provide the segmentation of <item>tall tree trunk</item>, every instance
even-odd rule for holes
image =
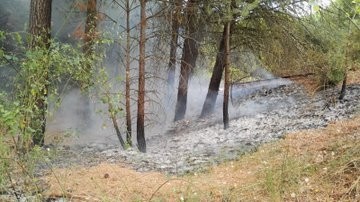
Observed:
[[[227,22],[224,27],[225,27],[226,32],[225,33],[225,57],[224,62],[225,66],[224,91],[223,110],[223,117],[224,129],[227,129],[229,126],[229,115],[228,111],[229,95],[229,85],[230,75],[229,68],[229,64],[230,42],[229,44],[230,38],[230,22]]]
[[[171,32],[170,51],[170,55],[168,67],[168,75],[167,82],[170,88],[174,86],[175,75],[176,63],[176,55],[177,51],[179,30],[180,22],[179,22],[182,0],[174,0],[175,2],[175,9],[173,14],[172,15],[172,27]]]
[[[215,64],[213,70],[209,86],[207,95],[205,99],[200,117],[201,118],[203,118],[213,113],[214,111],[215,106],[218,94],[221,81],[223,72],[224,71],[225,63],[224,61],[226,56],[225,51],[225,45],[226,41],[227,29],[226,24],[224,24],[223,33],[220,42]],[[229,40],[231,39],[230,38],[236,23],[235,21],[236,17],[234,13],[230,22]],[[236,2],[233,0],[231,2],[231,9],[234,9],[236,6]]]
[[[30,48],[34,48],[40,46],[44,46],[48,49],[50,45],[51,31],[51,18],[52,0],[31,0],[30,6],[29,27],[29,31],[32,36],[32,38],[30,44]]]
[[[345,56],[344,74],[344,78],[343,80],[341,89],[339,98],[337,99],[342,100],[343,100],[346,94],[347,80],[348,69],[347,71],[348,64],[350,64],[349,59],[349,52],[351,43],[350,42],[349,38],[351,34],[351,27],[352,23],[350,22],[352,21],[349,17],[348,27],[347,42],[346,44],[344,58]],[[353,19],[355,17],[354,15]]]
[[[89,58],[93,58],[95,46],[96,33],[97,23],[97,0],[88,0],[87,4],[86,17],[84,36],[84,42],[83,51],[86,57]],[[90,114],[90,105],[89,88],[91,85],[92,66],[92,62],[90,59],[85,65],[86,78],[84,84],[82,84],[83,95],[81,97],[81,103],[83,106],[81,107],[82,111],[81,110],[82,120],[86,122],[85,123],[89,120]]]
[[[127,127],[126,134],[126,139],[129,146],[132,146],[132,131],[131,110],[130,106],[131,108],[130,81],[130,62],[131,64],[130,57],[130,53],[131,49],[130,44],[131,46],[130,33],[130,12],[131,12],[130,8],[130,4],[129,0],[126,0],[126,82],[126,88],[125,93],[126,101],[125,105],[126,109],[126,129]]]
[[[182,55],[180,75],[179,82],[177,100],[175,111],[175,115],[174,122],[182,119],[185,117],[187,101],[188,83],[192,72],[195,67],[198,54],[198,44],[196,40],[196,15],[195,9],[197,6],[197,0],[189,0],[187,4],[187,9],[186,7],[188,25],[186,28],[187,35],[184,41],[183,51]]]
[[[348,35],[347,42],[346,44],[344,58],[345,56],[345,61],[344,70],[345,68],[344,74],[344,78],[343,80],[341,89],[339,98],[337,99],[342,100],[343,100],[346,94],[347,80],[347,76],[348,72],[347,71],[347,67],[349,63],[349,60],[348,55],[349,57],[350,42],[349,37],[351,33],[351,21],[349,18],[348,31]]]
[[[227,28],[224,24],[224,27],[223,32],[218,51],[216,58],[216,61],[213,70],[208,90],[206,98],[204,102],[200,117],[201,118],[203,118],[212,113],[213,113],[215,106],[218,94],[221,81],[224,68],[225,64],[224,59],[225,61],[225,48],[226,28]]]
[[[51,30],[51,16],[52,0],[31,0],[30,6],[29,27],[29,31],[31,35],[30,48],[33,49],[37,47],[44,47],[48,50],[50,46]],[[40,94],[36,99],[36,106],[38,113],[36,113],[36,117],[31,119],[31,127],[37,131],[33,135],[33,144],[42,146],[44,143],[44,137],[46,125],[47,100],[48,84],[48,70],[49,70],[48,66],[44,73],[44,84],[40,90]]]
[[[146,147],[145,134],[144,125],[145,111],[144,107],[145,101],[145,46],[146,40],[145,36],[146,22],[146,0],[140,0],[140,6],[141,12],[140,21],[140,31],[139,52],[139,78],[138,82],[139,87],[138,92],[138,102],[137,123],[137,137],[138,149],[142,152],[146,153]]]
[[[94,51],[94,46],[96,37],[97,19],[97,0],[88,0],[87,5],[87,13],[85,26],[85,30],[84,45],[83,50],[86,55],[91,57],[93,55]],[[88,67],[91,68],[91,67],[92,66]]]

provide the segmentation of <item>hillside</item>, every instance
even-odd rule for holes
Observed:
[[[74,201],[149,201],[266,201],[356,201],[360,199],[360,116],[352,119],[336,122],[323,129],[306,130],[288,134],[283,140],[263,145],[256,152],[242,156],[238,160],[227,162],[200,173],[193,173],[182,176],[165,175],[158,172],[137,172],[120,164],[103,163],[99,165],[90,167],[77,167],[62,169],[56,169],[44,179],[51,185],[45,194],[52,198],[64,196],[68,197]]]
[[[95,166],[75,166],[62,169],[54,169],[43,179],[50,185],[44,194],[51,198],[58,199],[64,197],[68,198],[72,201],[166,201],[356,201],[360,200],[360,126],[359,105],[353,118],[343,120],[330,123],[326,128],[302,130],[286,134],[283,139],[262,145],[254,152],[240,156],[235,160],[228,161],[201,171],[177,176],[165,174],[161,172],[139,172],[121,163],[108,163],[104,162]],[[355,85],[360,77],[352,76],[349,83]],[[355,71],[353,75],[359,75]]]

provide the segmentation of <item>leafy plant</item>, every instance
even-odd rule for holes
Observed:
[[[102,59],[103,55],[101,54],[89,57],[84,55],[80,45],[72,45],[52,40],[49,48],[43,46],[39,46],[29,50],[24,43],[25,39],[18,33],[10,33],[0,32],[0,40],[6,40],[10,39],[16,43],[16,49],[11,49],[0,46],[0,67],[6,70],[11,69],[15,69],[16,73],[12,79],[13,91],[3,92],[0,93],[0,129],[1,133],[0,140],[0,188],[20,200],[21,196],[40,192],[41,188],[37,179],[34,174],[39,163],[46,164],[49,157],[48,152],[39,146],[34,146],[32,143],[34,137],[43,138],[41,128],[45,120],[40,117],[49,113],[47,107],[39,107],[38,100],[44,100],[44,104],[57,103],[61,100],[59,94],[67,88],[70,80],[87,89],[91,89],[95,70],[94,68],[88,69],[88,64],[93,64]],[[100,45],[104,44],[99,42]]]

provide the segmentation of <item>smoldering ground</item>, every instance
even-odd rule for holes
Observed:
[[[69,158],[58,158],[53,165],[68,165],[72,163],[91,162],[99,162],[94,156],[99,156],[100,161],[119,161],[130,164],[139,170],[151,170],[155,169],[175,173],[181,173],[193,170],[206,165],[233,158],[239,153],[253,149],[259,144],[280,138],[287,132],[300,129],[322,127],[331,121],[352,116],[358,106],[360,86],[349,86],[349,98],[344,102],[335,104],[328,109],[323,109],[326,102],[325,98],[335,94],[337,89],[331,89],[317,95],[313,98],[308,97],[301,87],[284,80],[275,80],[257,85],[245,85],[233,90],[234,99],[239,101],[230,110],[231,121],[229,130],[222,130],[221,114],[222,93],[219,93],[215,114],[207,119],[198,120],[207,90],[210,76],[207,70],[200,65],[190,81],[186,116],[184,121],[173,123],[176,88],[168,89],[166,85],[166,59],[167,47],[154,59],[148,60],[146,68],[151,79],[146,79],[147,101],[146,105],[147,119],[146,135],[148,143],[148,153],[142,154],[133,149],[121,150],[108,115],[108,106],[101,102],[101,93],[90,96],[90,103],[89,108],[85,109],[81,100],[82,96],[78,88],[70,88],[62,94],[62,101],[59,108],[52,108],[53,115],[49,115],[46,136],[48,144],[63,145],[71,145],[72,149],[64,151]],[[111,95],[123,95],[124,89],[124,67],[119,58],[124,54],[121,50],[121,38],[116,38],[112,46],[108,47],[107,56],[104,61],[104,65],[109,76],[110,91]],[[251,75],[260,79],[273,78],[255,58],[251,52],[239,56],[247,58],[246,62],[236,61]],[[64,18],[59,18],[53,22],[58,38],[71,41],[67,30],[73,30],[79,22],[64,23]],[[132,86],[132,100],[133,124],[135,124],[137,77],[137,64],[135,59],[131,66]],[[99,27],[112,31],[114,37],[121,32],[119,24],[106,22]],[[124,115],[123,111],[118,114],[117,119],[124,135],[125,130]],[[157,41],[149,41],[147,52],[149,56],[153,49]],[[249,67],[255,67],[252,72],[245,68],[247,63]],[[134,58],[138,55],[136,49],[131,53]],[[117,107],[124,108],[123,104],[120,100]],[[88,110],[87,116],[82,115],[83,110]],[[114,20],[120,17],[114,13],[115,17],[111,15]],[[177,71],[175,78],[180,77]],[[68,1],[55,1],[59,3]],[[55,149],[61,150],[62,146]]]
[[[324,108],[328,102],[325,98],[330,97],[337,93],[338,89],[329,89],[310,97],[302,87],[293,83],[288,85],[283,85],[272,89],[271,93],[260,92],[242,99],[238,106],[233,108],[237,113],[236,118],[232,118],[228,130],[223,129],[220,116],[216,115],[202,120],[197,119],[193,120],[189,119],[179,122],[169,127],[167,133],[153,134],[148,136],[147,141],[148,151],[144,154],[133,149],[123,150],[119,149],[119,145],[111,143],[102,143],[79,145],[69,150],[62,150],[67,157],[65,161],[61,156],[54,161],[54,165],[61,166],[66,166],[77,164],[91,165],[103,161],[125,163],[140,171],[158,170],[170,173],[180,174],[200,169],[204,169],[208,166],[231,159],[238,158],[240,154],[256,149],[258,145],[281,138],[287,133],[298,130],[324,127],[330,122],[354,116],[359,111],[360,85],[349,85],[349,95],[346,101],[332,104],[328,108]],[[220,114],[221,110],[217,110],[214,114]]]
[[[102,144],[116,144],[117,138],[111,122],[108,115],[107,105],[100,102],[101,97],[91,96],[91,106],[85,110],[90,110],[89,117],[83,117],[84,104],[82,100],[81,92],[77,89],[70,91],[65,95],[61,104],[60,108],[55,110],[54,116],[50,118],[47,133],[49,138],[47,142],[51,144],[51,139],[64,139],[63,144],[72,145],[84,145],[97,143]],[[177,91],[176,85],[172,87],[167,86],[166,80],[167,75],[167,71],[159,71],[159,65],[147,64],[148,78],[146,85],[147,94],[146,113],[146,136],[149,140],[154,136],[161,136],[168,133],[174,125],[173,121],[175,114],[175,110]],[[268,110],[266,104],[262,104],[250,102],[246,102],[240,111],[236,103],[237,101],[261,91],[265,91],[283,85],[290,84],[290,81],[282,79],[275,79],[266,81],[239,86],[234,84],[231,90],[231,97],[234,105],[230,105],[229,113],[231,118],[236,118],[242,115],[255,115],[256,113]],[[185,121],[198,121],[208,89],[210,79],[210,75],[207,69],[197,66],[197,70],[191,78],[189,82],[187,108]],[[266,79],[274,77],[271,74],[260,66],[259,61],[254,62],[254,57],[245,57],[247,63],[251,63],[251,66],[242,65],[249,74],[258,79]],[[115,79],[117,76],[110,76],[110,81],[112,85],[111,95],[120,95],[121,99],[117,106],[124,109],[124,84],[123,80]],[[134,129],[136,117],[136,93],[137,83],[132,81],[132,103],[131,110],[133,117],[132,125]],[[222,108],[223,96],[222,89],[220,89],[214,115],[218,121],[222,119]],[[122,129],[122,133],[125,134],[125,111],[118,113],[117,120]],[[108,71],[109,75],[113,75],[114,68],[112,63],[108,63]],[[132,63],[132,77],[136,79],[136,63]],[[174,84],[177,84],[179,76],[179,66],[175,74]],[[121,68],[116,70],[124,73],[125,69]],[[61,134],[67,134],[67,138],[63,138]],[[157,64],[157,60],[152,63]],[[136,137],[132,137],[134,142]],[[132,134],[136,134],[135,130]]]

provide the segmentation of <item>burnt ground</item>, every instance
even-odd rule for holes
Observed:
[[[51,152],[55,150],[56,156],[51,162],[40,166],[42,171],[48,170],[49,166],[56,167],[66,167],[74,165],[82,165],[89,166],[105,162],[126,164],[138,171],[146,171],[155,170],[173,174],[182,174],[200,170],[227,160],[238,158],[240,154],[255,150],[261,144],[279,139],[289,132],[304,129],[318,128],[327,126],[330,122],[346,118],[350,118],[360,111],[359,99],[360,95],[360,84],[350,85],[347,90],[347,95],[343,101],[337,101],[339,88],[333,88],[311,95],[307,94],[303,88],[296,84],[284,82],[286,84],[267,87],[258,87],[254,90],[238,95],[233,94],[233,106],[230,113],[230,129],[224,131],[220,116],[214,116],[207,119],[194,119],[177,122],[163,134],[156,135],[147,139],[147,153],[143,154],[133,149],[121,150],[116,141],[112,144],[94,144],[83,146],[49,148]],[[220,106],[215,114],[222,114]],[[218,104],[221,106],[221,99]]]

